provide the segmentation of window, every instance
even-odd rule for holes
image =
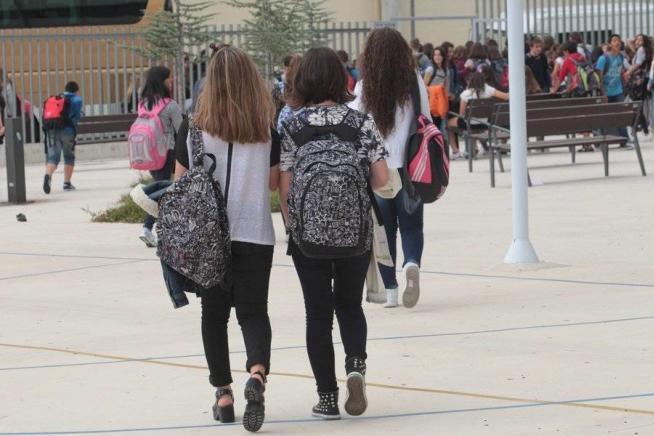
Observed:
[[[161,3],[162,10],[165,0],[0,0],[0,29],[81,26],[114,25],[136,24],[142,19],[149,2]]]

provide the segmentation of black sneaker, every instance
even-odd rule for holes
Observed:
[[[65,182],[63,186],[63,190],[66,191],[72,191],[76,189],[74,185],[73,186],[71,182]]]
[[[44,193],[46,194],[50,194],[51,190],[51,175],[50,177],[47,173],[45,176],[44,174],[43,189]]]
[[[366,411],[368,404],[366,394],[365,376],[366,370],[366,365],[363,359],[357,357],[346,360],[347,388],[345,405],[345,409],[348,414],[354,416],[362,415]]]
[[[264,379],[264,384],[256,378],[251,377],[246,384],[244,393],[247,403],[243,417],[243,425],[246,430],[252,432],[257,432],[262,426],[264,422],[265,414],[264,396],[266,376],[258,371],[256,374],[260,375]]]
[[[338,403],[338,390],[331,392],[318,392],[319,398],[319,402],[312,408],[312,415],[326,420],[337,420],[341,418]]]

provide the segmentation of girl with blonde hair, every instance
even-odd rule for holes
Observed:
[[[227,289],[218,287],[201,291],[202,317],[202,337],[212,385],[217,388],[216,401],[213,407],[215,419],[224,422],[234,422],[234,398],[231,386],[232,380],[230,368],[227,325],[233,305],[244,337],[247,355],[246,369],[250,375],[245,387],[246,406],[243,418],[243,425],[247,431],[258,431],[263,424],[265,411],[264,398],[266,379],[270,369],[271,330],[267,307],[269,282],[275,239],[269,200],[269,190],[276,190],[278,185],[280,146],[277,134],[272,129],[275,111],[269,89],[254,63],[247,54],[237,48],[229,46],[218,46],[210,61],[203,90],[199,98],[197,111],[190,121],[189,132],[186,142],[180,141],[176,149],[176,179],[182,176],[193,164],[193,151],[201,147],[202,152],[215,156],[216,164],[213,175],[223,189],[226,200],[232,246],[231,286]],[[204,168],[211,168],[211,160],[204,156]]]

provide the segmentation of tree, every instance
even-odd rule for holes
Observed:
[[[250,18],[244,21],[246,37],[245,48],[265,72],[267,76],[271,76],[273,67],[280,64],[285,56],[292,53],[300,53],[311,47],[323,44],[326,38],[324,27],[331,15],[324,6],[325,0],[225,0],[224,3],[234,7],[248,9],[250,13]]]
[[[176,95],[183,100],[185,83],[184,58],[191,47],[205,47],[213,40],[214,36],[209,30],[208,22],[215,16],[204,11],[215,2],[211,1],[204,1],[194,4],[190,4],[182,0],[175,0],[173,11],[161,11],[148,17],[148,24],[144,32],[144,38],[147,45],[143,48],[132,48],[155,63],[167,60],[174,60],[176,73],[179,80],[176,81]]]

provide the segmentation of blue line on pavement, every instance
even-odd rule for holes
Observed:
[[[563,279],[536,277],[520,277],[505,275],[501,275],[470,273],[462,273],[439,271],[422,270],[421,273],[428,275],[438,275],[456,277],[466,277],[486,279],[498,279],[537,282],[563,283],[596,286],[613,286],[624,287],[647,288],[654,288],[654,283],[605,282],[599,281],[568,279]],[[36,253],[0,252],[0,255],[27,256],[46,257],[72,258],[91,259],[118,260],[152,262],[157,262],[158,258],[139,258],[121,257],[101,256],[67,255],[56,254]],[[291,264],[273,264],[274,267],[287,268],[295,268]],[[20,278],[33,276],[29,275],[4,278]],[[34,275],[39,275],[50,274],[50,271],[46,273],[37,273]]]
[[[143,261],[137,260],[129,260],[131,261],[118,262],[95,265],[86,266],[74,268],[61,269],[35,273],[29,273],[12,276],[0,277],[0,281],[35,277],[69,272],[73,272],[115,266],[138,263]]]
[[[641,398],[654,397],[654,393],[639,394],[560,401],[538,403],[518,404],[499,406],[442,410],[408,413],[402,413],[382,415],[344,418],[348,420],[371,421],[375,420],[430,416],[463,413],[496,411],[555,406],[576,403],[588,403]],[[110,434],[117,433],[159,431],[184,430],[210,428],[217,427],[242,425],[239,423],[232,424],[212,424],[157,427],[130,428],[95,430],[57,431],[31,432],[22,432],[0,433],[0,434],[10,436],[41,435],[97,434]],[[271,420],[266,421],[264,425],[272,425],[302,423],[322,423],[329,422],[318,419],[308,419]]]

